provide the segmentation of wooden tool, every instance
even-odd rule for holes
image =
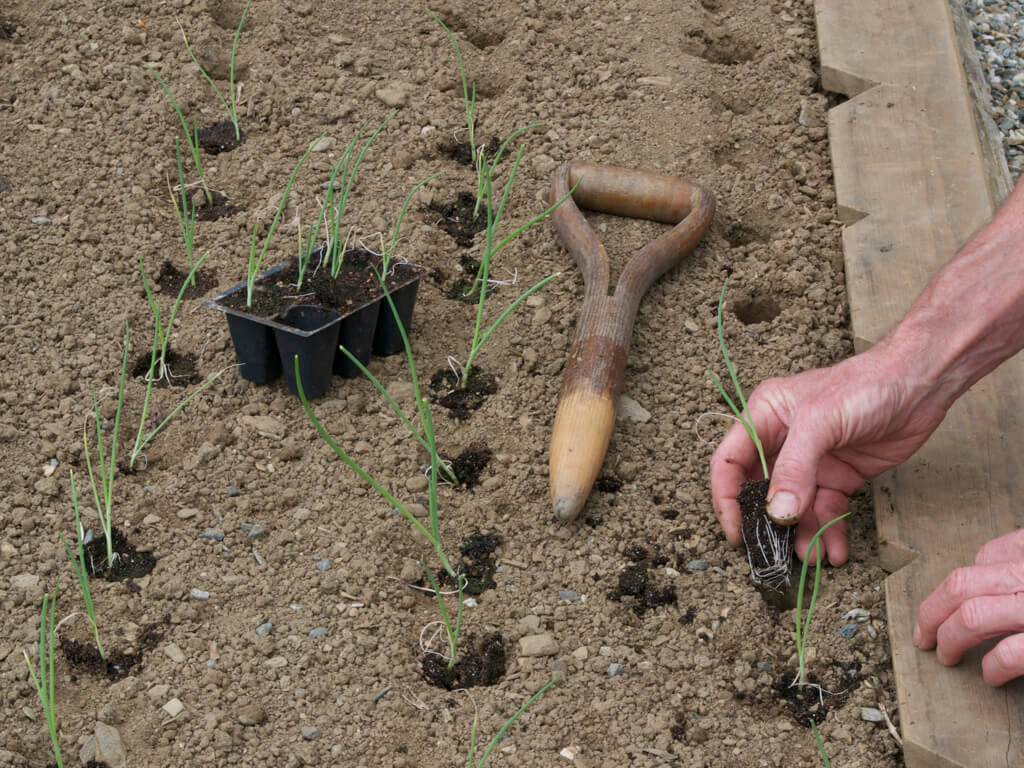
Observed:
[[[575,339],[568,357],[550,447],[550,483],[555,515],[562,520],[573,520],[580,512],[599,473],[612,435],[617,401],[623,389],[626,361],[635,318],[642,296],[655,281],[693,249],[711,222],[715,206],[714,195],[705,188],[668,175],[574,161],[557,169],[549,195],[552,204],[572,192],[572,196],[551,213],[556,229],[584,276],[585,293]],[[677,225],[636,253],[625,267],[613,292],[609,293],[610,270],[606,250],[581,212],[581,208],[627,217],[642,218]]]

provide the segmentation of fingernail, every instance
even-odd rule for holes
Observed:
[[[921,631],[919,625],[915,624],[912,637],[914,645],[919,647],[921,643]]]
[[[769,504],[768,511],[770,516],[777,522],[783,524],[789,524],[797,519],[799,512],[799,502],[796,496],[789,492],[781,491],[774,495]]]

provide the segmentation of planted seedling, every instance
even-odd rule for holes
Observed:
[[[258,256],[257,255],[257,244],[259,224],[258,219],[254,224],[251,240],[251,245],[248,263],[246,287],[246,306],[251,309],[256,280],[271,240],[275,232],[287,202],[291,188],[300,169],[313,150],[317,143],[326,133],[322,133],[318,138],[311,143],[305,153],[300,159],[290,177]]]
[[[477,281],[478,291],[477,307],[473,334],[465,364],[460,366],[459,387],[466,388],[475,357],[491,334],[496,330],[512,311],[531,295],[559,276],[561,273],[553,273],[536,284],[521,295],[487,328],[483,327],[484,309],[489,292],[484,287],[489,283],[492,260],[500,251],[520,234],[548,216],[570,196],[575,187],[543,212],[518,227],[500,241],[497,232],[519,167],[524,149],[520,147],[506,182],[499,204],[495,208],[492,191],[492,174],[493,166],[489,168],[485,178],[485,195],[487,224],[483,255]],[[499,150],[499,155],[505,151],[510,137]]]
[[[106,453],[97,394],[93,391],[93,419],[95,423],[99,472],[94,472],[88,436],[90,431],[87,425],[84,434],[84,450],[87,468],[100,525],[105,535],[108,567],[113,567],[116,557],[113,549],[112,516],[114,481],[117,471],[116,460],[118,437],[124,398],[130,337],[129,327],[126,321],[124,343],[124,350],[119,383],[117,405],[110,443],[110,453]]]
[[[723,285],[717,309],[717,330],[720,349],[736,396],[735,400],[729,395],[718,376],[708,368],[708,372],[721,395],[754,444],[758,454],[764,476],[764,480],[744,482],[737,500],[743,516],[741,529],[747,552],[752,581],[767,599],[777,601],[771,594],[784,595],[791,585],[792,554],[795,541],[795,527],[780,526],[772,521],[767,512],[767,497],[769,474],[764,449],[750,415],[745,398],[725,342],[723,319],[723,311],[728,280]]]
[[[167,84],[153,66],[144,65],[147,70],[155,77],[163,89],[180,121],[199,179],[209,207],[213,205],[213,198],[212,193],[206,183],[201,162],[198,130],[194,120],[191,130],[172,92]]]
[[[63,768],[56,715],[55,682],[53,654],[55,638],[54,613],[59,588],[55,586],[52,595],[44,595],[40,621],[39,660],[38,670],[34,666],[26,650],[22,652],[30,675],[43,709],[57,767]]]
[[[62,533],[60,537],[69,558],[72,562],[79,584],[87,614],[93,633],[97,648],[101,658],[106,660],[98,629],[91,593],[83,543],[85,536],[84,530],[81,524],[79,506],[75,482],[74,470],[70,470],[71,493],[73,501],[77,547],[77,554],[69,547]]]
[[[185,281],[185,285],[195,286],[194,239],[196,219],[196,211],[194,203],[187,194],[184,178],[182,156],[180,150],[180,140],[175,136],[175,141],[180,199],[180,205],[172,190],[171,200],[174,207],[185,246],[189,267],[191,271],[190,277]]]
[[[235,75],[235,59],[241,31],[252,0],[248,0],[244,8],[237,28],[235,32],[230,59],[229,74],[229,89],[230,103],[225,98],[213,80],[197,59],[190,45],[184,29],[178,21],[187,52],[192,60],[211,87],[219,100],[223,105],[234,128],[236,141],[242,140],[238,120],[236,102]]]
[[[478,717],[475,713],[471,734],[471,738],[467,764],[467,768],[482,768],[497,744],[501,741],[508,730],[525,711],[550,688],[561,679],[557,674],[553,679],[531,696],[501,727],[489,743],[479,760],[474,764],[476,740],[478,725]]]

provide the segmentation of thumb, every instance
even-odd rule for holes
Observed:
[[[794,525],[813,504],[816,492],[818,466],[826,451],[830,449],[827,433],[819,429],[809,428],[801,429],[799,425],[793,425],[776,458],[772,472],[768,495],[768,514],[779,525]]]

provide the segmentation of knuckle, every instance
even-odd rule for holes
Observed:
[[[971,577],[969,568],[965,567],[954,569],[944,581],[942,587],[942,593],[945,598],[951,602],[958,604],[963,603],[968,594]]]
[[[987,615],[984,606],[983,602],[977,599],[968,599],[960,607],[961,622],[968,632],[975,633],[982,631],[985,627]]]

